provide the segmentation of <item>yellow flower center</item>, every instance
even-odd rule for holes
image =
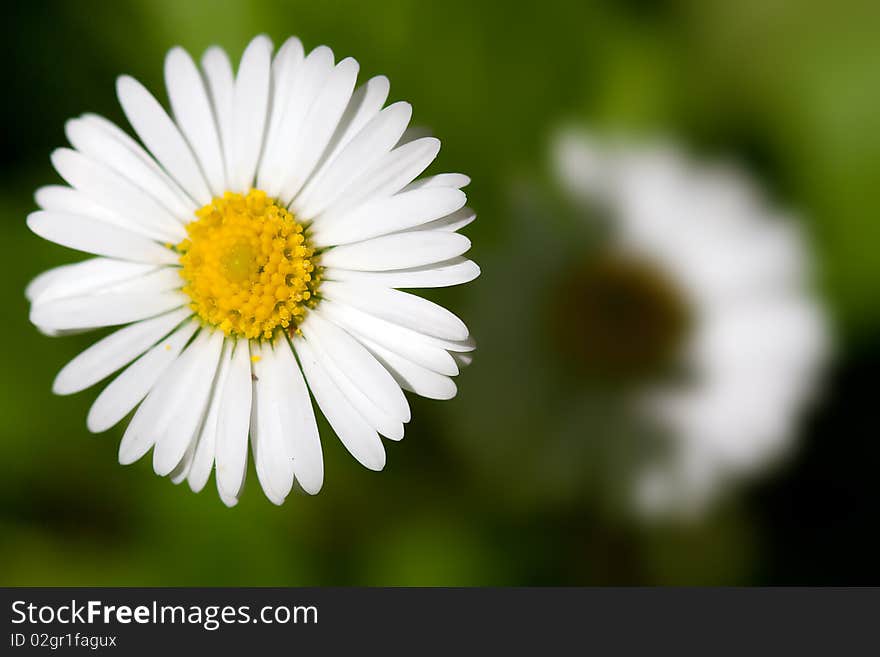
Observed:
[[[228,335],[251,339],[271,337],[280,328],[294,333],[309,308],[314,306],[321,274],[316,270],[314,249],[310,247],[303,233],[303,228],[286,209],[277,205],[260,190],[253,190],[246,195],[228,192],[196,211],[197,219],[186,226],[188,237],[176,246],[180,253],[181,275],[185,282],[183,290],[191,299],[190,306],[205,323],[218,327]]]

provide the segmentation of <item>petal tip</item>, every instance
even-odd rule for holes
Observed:
[[[51,389],[53,394],[60,396],[67,396],[73,394],[78,391],[74,385],[63,376],[64,372],[62,369],[53,381]]]

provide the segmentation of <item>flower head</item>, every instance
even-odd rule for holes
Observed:
[[[609,365],[615,368],[663,364],[639,370],[631,389],[636,406],[669,436],[668,453],[645,459],[635,477],[633,498],[644,511],[698,513],[727,485],[774,461],[790,444],[801,411],[814,392],[828,349],[825,314],[811,287],[808,250],[797,222],[771,208],[739,170],[701,164],[671,146],[606,142],[577,131],[567,131],[555,143],[555,161],[559,179],[571,197],[599,214],[607,230],[606,249],[599,262],[613,262],[615,266],[593,266],[577,297],[570,298],[574,328],[592,339],[605,340],[586,353],[592,361],[617,355]]]
[[[106,431],[135,409],[119,448],[120,463],[132,463],[152,449],[154,470],[201,491],[214,469],[220,497],[229,505],[236,503],[243,485],[250,445],[260,484],[271,501],[281,504],[296,481],[308,493],[317,493],[323,482],[322,452],[310,394],[349,452],[368,469],[382,470],[386,454],[380,436],[400,440],[411,413],[402,388],[438,400],[455,396],[454,377],[474,344],[464,323],[448,310],[399,288],[435,288],[465,283],[480,275],[477,265],[463,256],[471,242],[457,231],[475,219],[461,190],[470,180],[460,173],[418,178],[440,151],[437,138],[409,138],[410,105],[402,101],[385,107],[390,82],[380,75],[355,88],[359,65],[349,57],[335,64],[333,52],[323,45],[306,54],[298,38],[289,38],[273,56],[271,40],[260,35],[247,46],[236,74],[222,49],[207,50],[199,68],[182,48],[171,49],[164,63],[170,113],[137,81],[124,75],[116,82],[120,104],[140,143],[108,120],[89,113],[66,123],[71,148],[55,150],[51,161],[68,186],[43,186],[35,196],[41,210],[28,216],[28,227],[43,238],[98,257],[44,272],[27,287],[32,322],[47,335],[124,325],[73,359],[57,376],[53,388],[58,395],[78,392],[123,369],[98,396],[87,417],[90,431]]]

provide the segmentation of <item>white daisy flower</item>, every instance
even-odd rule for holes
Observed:
[[[608,231],[609,251],[598,270],[626,293],[636,308],[614,310],[615,321],[631,322],[642,316],[642,325],[616,332],[631,339],[624,351],[638,354],[643,363],[658,356],[671,356],[664,375],[645,378],[635,389],[637,405],[673,439],[669,455],[651,460],[636,476],[635,501],[643,511],[698,513],[729,484],[773,462],[789,447],[801,410],[813,395],[828,348],[827,327],[823,309],[811,290],[808,252],[797,222],[771,208],[743,175],[730,167],[698,165],[673,147],[603,142],[576,131],[567,131],[555,143],[555,162],[560,180],[571,196],[601,213]]]
[[[441,174],[415,180],[436,157],[441,143],[433,137],[407,138],[412,106],[402,101],[387,106],[389,79],[378,75],[355,89],[359,66],[351,57],[335,63],[333,51],[323,45],[306,54],[299,39],[289,38],[275,54],[269,38],[260,35],[247,46],[235,75],[225,52],[216,46],[204,52],[200,69],[182,48],[171,49],[164,63],[170,113],[137,81],[125,75],[117,80],[118,99],[141,144],[104,118],[89,113],[66,123],[66,133],[73,147],[54,151],[51,162],[69,186],[46,186],[35,193],[40,210],[28,216],[28,227],[43,238],[99,257],[43,272],[27,288],[32,323],[49,336],[126,324],[77,356],[60,371],[52,388],[58,395],[78,392],[125,368],[97,397],[86,422],[93,433],[108,430],[136,408],[118,449],[121,464],[133,463],[153,448],[154,471],[201,491],[214,468],[220,498],[235,505],[244,482],[249,442],[260,484],[271,502],[282,504],[296,480],[307,493],[316,494],[323,484],[322,450],[309,392],[348,451],[368,469],[382,470],[386,456],[380,436],[400,441],[411,412],[402,388],[432,399],[450,399],[457,393],[453,378],[474,346],[465,323],[446,309],[398,288],[437,288],[465,283],[479,276],[479,267],[464,256],[471,242],[457,231],[475,219],[461,190],[470,180],[462,174]]]

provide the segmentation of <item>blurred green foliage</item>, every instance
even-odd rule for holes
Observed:
[[[600,508],[591,492],[590,454],[580,455],[577,430],[568,438],[573,451],[548,437],[573,407],[565,373],[541,357],[545,336],[522,330],[523,318],[541,312],[544,290],[529,284],[535,268],[552,267],[554,253],[529,231],[571,231],[563,216],[547,210],[522,219],[523,189],[551,199],[547,161],[547,138],[561,121],[577,120],[596,129],[675,135],[705,153],[730,156],[756,171],[777,201],[800,212],[812,233],[824,291],[840,336],[842,354],[871,348],[880,313],[880,225],[874,200],[880,178],[880,54],[877,3],[719,2],[464,2],[425,3],[412,0],[327,2],[130,0],[117,2],[16,3],[3,26],[9,57],[2,73],[4,91],[0,231],[5,355],[0,385],[0,584],[81,585],[529,584],[734,583],[777,581],[782,538],[768,531],[768,519],[755,500],[725,503],[701,525],[640,527]],[[265,31],[278,43],[296,33],[308,48],[324,43],[361,62],[361,78],[384,72],[392,81],[391,98],[413,102],[415,124],[428,126],[444,143],[434,171],[463,171],[474,178],[467,192],[480,217],[467,231],[485,275],[470,285],[434,295],[468,321],[480,345],[473,366],[459,378],[459,398],[443,403],[413,399],[413,420],[402,443],[390,444],[387,471],[376,475],[358,467],[324,426],[325,489],[315,498],[294,494],[278,509],[263,497],[252,472],[240,507],[227,511],[210,485],[199,496],[152,475],[149,459],[124,469],[115,462],[120,428],[93,438],[83,424],[94,391],[60,399],[50,394],[51,378],[64,363],[94,340],[93,334],[50,340],[29,325],[23,287],[38,271],[78,257],[30,235],[24,224],[36,186],[59,181],[47,160],[51,149],[64,144],[63,121],[89,110],[126,125],[114,98],[114,76],[131,73],[164,99],[161,64],[166,50],[179,43],[196,55],[215,42],[237,59],[250,37]],[[823,425],[810,441],[835,441],[837,429]],[[856,520],[853,537],[865,528]]]

